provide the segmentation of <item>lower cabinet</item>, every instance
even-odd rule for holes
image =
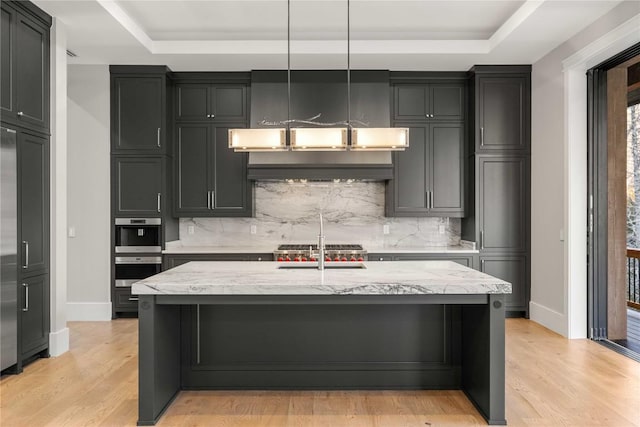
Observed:
[[[49,274],[42,274],[40,275],[24,278],[20,281],[19,302],[20,326],[20,340],[22,361],[48,348],[50,325],[50,301],[49,278]]]
[[[527,260],[525,255],[513,255],[484,255],[480,256],[480,271],[499,278],[512,284],[512,293],[506,296],[506,310],[510,315],[523,314],[528,318],[528,309],[527,305],[529,289],[527,277],[529,277],[527,265]]]
[[[471,268],[477,269],[478,257],[476,254],[464,254],[442,253],[397,253],[393,254],[385,253],[368,253],[368,261],[411,261],[413,260],[452,261]]]
[[[113,305],[114,316],[115,318],[115,313],[138,312],[138,295],[131,295],[131,287],[121,288],[115,289],[113,294],[114,298]]]
[[[274,261],[273,253],[242,253],[240,254],[168,254],[163,256],[163,271],[185,264],[191,261]]]

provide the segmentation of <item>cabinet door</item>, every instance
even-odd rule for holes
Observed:
[[[462,120],[464,115],[464,84],[431,84],[429,87],[429,93],[430,107],[427,112],[432,120]]]
[[[394,168],[394,178],[390,184],[393,190],[390,198],[393,202],[391,216],[412,216],[418,214],[424,215],[427,211],[427,190],[426,161],[428,153],[428,126],[423,126],[409,127],[409,147],[403,151],[393,152]]]
[[[0,89],[0,105],[3,121],[10,119],[15,120],[16,115],[15,96],[15,44],[16,12],[10,8],[3,2],[1,11],[0,22],[0,80],[1,84]]]
[[[16,67],[15,83],[16,87],[16,107],[18,122],[25,126],[32,126],[47,129],[49,125],[49,57],[49,30],[37,24],[18,13],[17,18],[15,53]]]
[[[527,148],[529,120],[529,90],[527,80],[523,77],[490,77],[480,76],[477,85],[477,104],[476,151],[495,151],[499,150],[506,151],[523,150]]]
[[[23,274],[30,274],[44,271],[48,268],[49,226],[49,170],[48,139],[19,132],[18,137],[18,173],[19,223],[21,250],[19,250],[21,270]]]
[[[463,216],[464,212],[463,198],[464,180],[464,126],[459,123],[438,123],[429,126],[430,137],[429,152],[429,192],[431,190],[430,211],[445,216]]]
[[[407,84],[402,85],[396,85],[394,91],[394,119],[399,120],[426,120],[428,112],[427,107],[429,103],[428,97],[429,93],[427,86],[423,85]]]
[[[113,157],[112,173],[113,185],[113,195],[114,199],[112,203],[115,216],[126,217],[159,217],[162,209],[161,193],[163,172],[162,158],[136,157]]]
[[[479,232],[480,249],[485,252],[525,251],[527,246],[526,228],[529,191],[527,182],[528,170],[527,160],[523,157],[506,157],[478,156],[477,164],[478,182]]]
[[[209,114],[217,121],[244,121],[247,117],[246,86],[230,86],[212,86],[210,89],[210,103]]]
[[[211,128],[209,124],[181,124],[177,126],[176,169],[176,204],[175,211],[178,216],[185,216],[189,215],[198,216],[207,215],[212,208],[210,193],[213,189],[211,185],[210,170],[213,154],[210,148]]]
[[[20,339],[22,347],[22,357],[26,358],[47,347],[48,343],[49,325],[49,278],[48,273],[36,276],[22,279],[20,285],[20,300],[19,307],[21,307]]]
[[[160,153],[164,152],[165,138],[163,126],[164,105],[164,82],[162,77],[116,77],[112,89],[112,152],[129,152],[142,150],[147,152]]]
[[[511,283],[512,285],[512,293],[506,295],[506,307],[507,311],[523,311],[528,312],[527,302],[528,298],[528,287],[526,261],[526,256],[480,256],[481,267],[481,271],[493,276]]]
[[[228,147],[228,136],[229,126],[217,126],[213,130],[214,167],[213,186],[214,190],[213,201],[214,210],[218,215],[233,216],[251,216],[251,200],[250,187],[247,177],[247,164],[248,158],[247,153],[237,153]]]
[[[177,120],[190,121],[210,121],[209,94],[209,84],[203,84],[181,83],[176,85],[176,101],[175,114]]]

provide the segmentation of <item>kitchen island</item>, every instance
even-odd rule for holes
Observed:
[[[370,262],[350,268],[328,268],[323,271],[311,268],[284,268],[282,263],[256,262],[191,262],[135,283],[131,293],[139,295],[139,425],[153,425],[181,389],[462,389],[489,424],[505,424],[504,409],[504,295],[511,292],[511,284],[449,261],[405,261],[400,262]]]

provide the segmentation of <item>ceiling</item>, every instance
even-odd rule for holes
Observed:
[[[497,0],[350,0],[350,64],[352,68],[371,68],[397,70],[466,70],[475,64],[531,64],[621,3],[614,0]],[[69,59],[69,64],[166,64],[175,71],[277,69],[287,69],[287,0],[192,0],[186,1],[156,0],[33,0],[37,5],[65,24],[69,49],[79,56]],[[290,0],[291,68],[340,69],[347,66],[347,0]]]

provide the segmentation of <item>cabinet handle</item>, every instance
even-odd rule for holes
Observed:
[[[212,190],[211,193],[211,209],[214,210],[215,208],[215,191]]]
[[[433,191],[429,191],[430,201],[430,209],[433,209],[434,208],[433,197]]]
[[[17,112],[17,116],[21,117],[25,115],[24,114],[22,111],[18,111],[20,112]]]
[[[480,249],[484,249],[484,232],[482,231],[480,231]]]
[[[211,209],[210,196],[210,191],[207,191],[207,209]]]
[[[482,147],[484,144],[484,127],[480,127],[480,143]]]
[[[26,283],[24,283],[22,284],[25,289],[25,305],[23,309],[22,310],[23,312],[27,312],[29,309],[29,285]]]
[[[484,272],[485,270],[485,260],[481,260],[481,272]]]
[[[215,118],[215,114],[211,114],[210,117],[211,118]]]
[[[201,349],[200,336],[200,306],[198,303],[196,306],[196,364],[200,364]]]
[[[158,148],[161,148],[161,128],[157,128],[157,144]]]
[[[157,193],[157,212],[160,213],[161,211],[161,193]]]
[[[30,242],[26,241],[21,242],[23,243],[25,250],[25,258],[24,263],[22,267],[23,269],[27,269],[29,266],[29,243]]]
[[[139,301],[139,297],[131,297],[127,300],[134,302],[135,301]]]

